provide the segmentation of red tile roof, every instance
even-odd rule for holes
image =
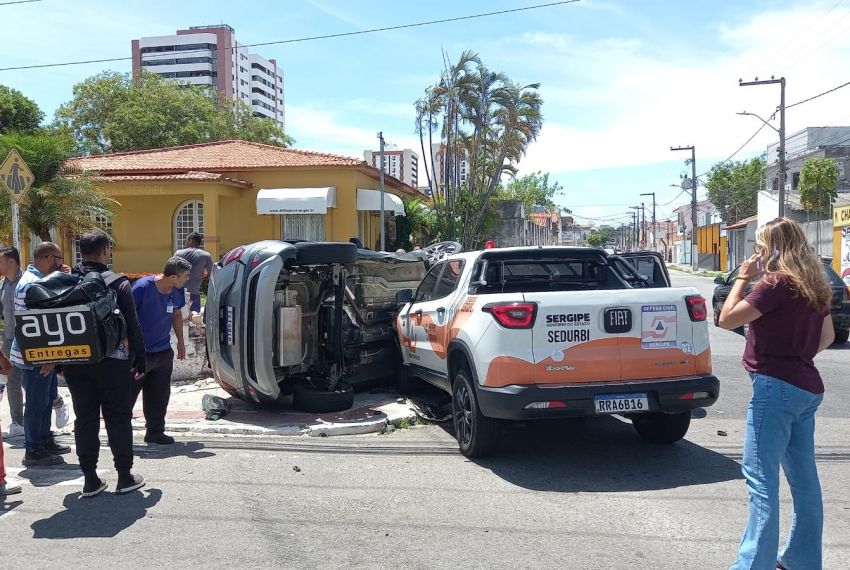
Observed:
[[[184,181],[215,182],[221,184],[238,187],[247,188],[252,187],[253,183],[213,173],[192,171],[184,174],[142,175],[119,175],[102,177],[104,182],[133,182]]]
[[[331,154],[285,148],[242,140],[228,140],[191,145],[81,157],[69,161],[69,166],[76,169],[92,171],[107,175],[141,173],[153,174],[158,173],[198,171],[209,172],[229,172],[243,170],[259,170],[289,168],[332,167],[360,167],[365,165],[364,161],[354,158]]]

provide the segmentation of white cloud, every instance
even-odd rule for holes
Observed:
[[[647,164],[685,157],[670,152],[670,146],[694,144],[699,157],[726,158],[761,126],[756,118],[735,116],[742,109],[768,117],[779,102],[779,86],[738,87],[738,78],[752,79],[757,73],[785,74],[788,82],[785,100],[790,104],[849,80],[835,71],[845,69],[850,53],[850,8],[833,9],[818,3],[786,10],[761,13],[739,23],[726,24],[717,29],[719,50],[700,49],[689,56],[667,54],[664,50],[630,38],[609,38],[594,42],[580,42],[568,35],[534,33],[515,38],[508,44],[529,56],[529,60],[550,69],[549,77],[563,77],[563,82],[543,84],[545,122],[541,135],[520,165],[523,172],[538,170],[557,172]],[[809,126],[849,124],[850,118],[846,104],[848,92],[839,92],[787,111],[787,133]],[[766,129],[744,149],[744,153],[762,150],[777,137],[773,131]]]

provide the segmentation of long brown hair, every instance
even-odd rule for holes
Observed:
[[[787,277],[796,293],[803,298],[812,309],[819,312],[826,310],[831,305],[832,291],[827,279],[822,262],[809,244],[800,225],[792,220],[784,217],[775,219],[759,227],[756,233],[756,242],[767,250],[764,257],[768,260],[764,267],[766,274],[763,282],[772,286],[776,285],[778,274],[782,274]]]

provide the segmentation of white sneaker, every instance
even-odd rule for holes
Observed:
[[[54,406],[55,418],[55,424],[57,429],[61,429],[68,424],[69,418],[69,411],[63,400],[60,406]]]
[[[23,436],[25,432],[24,431],[24,427],[21,425],[13,422],[9,424],[8,433],[9,437]]]

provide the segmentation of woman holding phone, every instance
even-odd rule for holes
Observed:
[[[720,327],[731,330],[750,324],[742,363],[752,379],[753,393],[748,410],[742,469],[749,489],[749,515],[737,558],[731,569],[759,569],[816,570],[822,567],[823,503],[816,465],[814,443],[815,413],[823,398],[824,385],[812,358],[833,343],[834,333],[829,310],[832,294],[820,260],[808,243],[800,226],[788,218],[778,218],[761,226],[756,233],[756,253],[742,264],[732,290],[722,309],[719,321]],[[779,551],[779,468],[781,464],[790,487],[793,499],[793,519],[789,537],[783,549]],[[749,281],[761,277],[746,298],[744,292]]]

